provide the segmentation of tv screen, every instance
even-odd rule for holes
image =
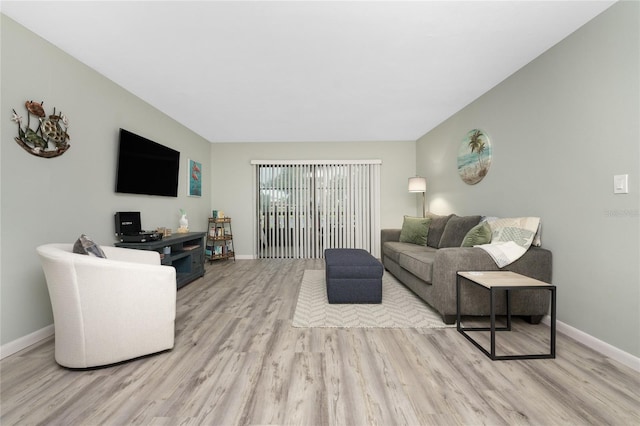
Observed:
[[[117,165],[116,192],[177,197],[178,193],[178,184],[180,153],[172,149],[120,128]]]

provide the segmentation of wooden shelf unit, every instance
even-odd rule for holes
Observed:
[[[235,254],[233,244],[233,237],[231,225],[231,218],[227,217],[222,218],[209,218],[205,249],[205,254],[209,261],[232,258],[235,262]]]
[[[190,232],[174,234],[161,240],[137,243],[125,242],[116,243],[115,246],[120,247],[144,250],[151,250],[159,252],[161,257],[161,264],[172,266],[176,269],[176,273],[177,289],[196,279],[204,275],[204,240],[205,232]],[[170,253],[164,254],[164,247],[169,247]]]

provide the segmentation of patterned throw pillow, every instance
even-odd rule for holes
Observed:
[[[481,222],[470,230],[466,235],[463,240],[461,247],[472,247],[476,245],[487,244],[491,242],[492,233],[491,228],[487,222]]]
[[[106,256],[102,249],[93,241],[89,237],[84,234],[82,234],[74,244],[73,249],[73,253],[88,255],[101,258],[106,258]]]
[[[429,225],[432,220],[428,218],[404,216],[404,219],[399,241],[409,243],[421,245],[426,245],[427,241],[427,237],[429,230]]]

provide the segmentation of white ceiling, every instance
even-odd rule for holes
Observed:
[[[254,1],[75,1],[61,2],[1,1],[2,12],[212,142],[415,140],[478,97],[613,4],[615,1],[508,1]]]

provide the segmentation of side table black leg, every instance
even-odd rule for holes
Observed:
[[[490,341],[491,346],[490,351],[492,360],[495,359],[496,354],[495,351],[496,328],[495,311],[495,293],[493,287],[490,290],[490,337],[491,343]]]
[[[556,287],[550,289],[551,293],[551,320],[550,329],[551,334],[550,339],[551,355],[552,359],[556,357]]]
[[[511,331],[511,313],[510,309],[511,305],[511,293],[509,289],[506,290],[506,310],[507,320],[506,331]]]
[[[460,333],[461,329],[461,325],[460,298],[460,291],[461,279],[460,275],[456,275],[456,313],[457,329]]]

